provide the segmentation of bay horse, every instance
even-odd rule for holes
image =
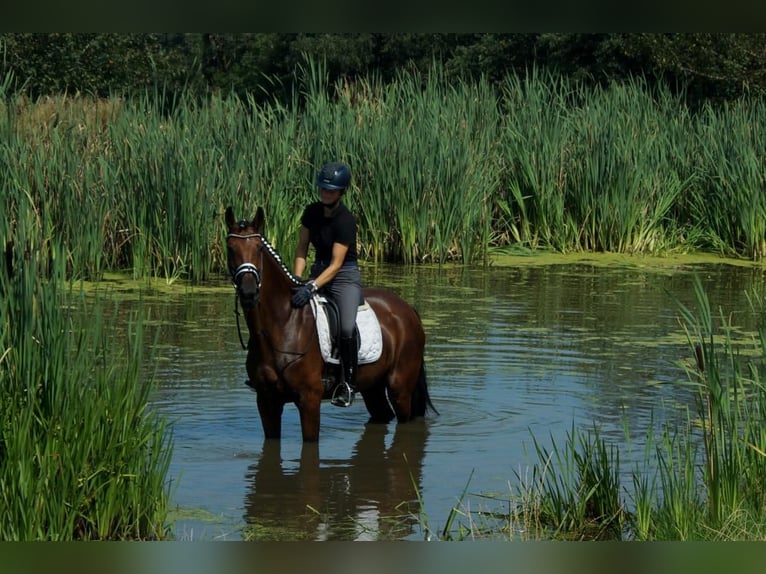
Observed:
[[[303,442],[317,442],[319,437],[321,400],[330,398],[330,390],[322,381],[326,363],[321,352],[314,314],[310,304],[297,308],[292,305],[293,288],[304,283],[288,270],[275,249],[264,236],[265,217],[263,208],[258,206],[254,220],[237,220],[230,205],[225,211],[227,260],[228,269],[235,288],[235,304],[242,307],[249,334],[246,364],[248,383],[256,392],[258,410],[266,439],[281,439],[281,422],[284,405],[291,401],[298,408]],[[376,361],[358,365],[356,388],[362,397],[372,423],[387,423],[396,418],[400,424],[425,415],[428,409],[437,412],[431,401],[427,387],[424,359],[425,333],[417,311],[394,292],[379,288],[364,288],[363,297],[374,310],[381,328],[382,352]]]

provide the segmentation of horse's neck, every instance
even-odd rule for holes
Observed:
[[[275,289],[276,293],[269,293],[268,295],[278,298],[285,296],[290,299],[292,295],[292,288],[300,284],[300,279],[293,275],[289,270],[279,254],[268,242],[264,240],[264,275],[263,279],[265,283],[268,278],[268,287]]]
[[[274,260],[269,258],[268,263],[264,261],[262,296],[271,305],[275,304],[283,299],[289,301],[292,296],[292,287],[297,284],[283,266],[278,265]]]
[[[276,251],[267,242],[264,246],[263,272],[261,295],[261,304],[265,307],[262,311],[271,315],[277,320],[285,320],[290,311],[293,288],[301,283],[300,279],[293,275],[288,269]]]
[[[248,318],[248,325],[252,336],[257,334],[257,341],[264,342],[272,350],[296,343],[286,343],[286,339],[292,340],[295,334],[304,332],[295,328],[296,320],[300,325],[306,318],[305,313],[311,314],[307,307],[303,309],[298,309],[299,313],[295,313],[296,309],[292,305],[293,288],[303,282],[290,272],[276,253],[271,247],[267,245],[262,262],[262,279],[259,303],[254,311]]]

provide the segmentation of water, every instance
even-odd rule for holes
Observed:
[[[534,462],[532,436],[545,446],[562,445],[573,428],[588,430],[597,424],[600,434],[619,446],[624,470],[641,461],[649,426],[684,417],[694,398],[678,383],[687,379],[680,362],[692,359],[679,317],[678,302],[694,307],[692,272],[700,273],[713,308],[724,307],[745,342],[757,323],[748,305],[746,291],[764,286],[761,269],[728,265],[680,266],[656,270],[620,265],[605,266],[586,263],[479,269],[423,267],[413,269],[385,266],[364,268],[364,283],[392,287],[420,310],[428,337],[426,356],[430,391],[440,416],[407,425],[365,425],[368,416],[360,399],[349,410],[323,404],[319,445],[302,445],[296,407],[285,405],[282,441],[264,441],[253,392],[245,386],[245,353],[240,347],[233,310],[233,293],[229,285],[144,301],[149,313],[146,341],[158,336],[154,349],[160,388],[153,404],[173,421],[174,455],[170,470],[176,521],[173,535],[183,540],[237,540],[247,536],[259,539],[360,540],[395,539],[421,540],[439,535],[455,505],[464,511],[507,509],[510,492]]]

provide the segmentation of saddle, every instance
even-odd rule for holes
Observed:
[[[311,307],[314,315],[320,347],[324,361],[331,364],[340,364],[339,350],[340,330],[339,314],[336,303],[330,298],[323,295],[315,295],[311,300]],[[358,308],[355,331],[358,344],[358,364],[372,363],[378,360],[382,352],[382,335],[379,322],[372,307],[365,300]]]

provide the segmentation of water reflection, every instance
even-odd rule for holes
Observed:
[[[244,503],[247,537],[259,540],[287,539],[322,540],[372,540],[399,539],[413,534],[417,520],[417,492],[421,488],[422,472],[429,426],[423,420],[405,425],[366,424],[349,458],[320,457],[320,443],[302,444],[298,458],[289,455],[296,448],[281,441],[264,440],[262,451],[257,462],[249,467],[246,476],[248,490]]]

